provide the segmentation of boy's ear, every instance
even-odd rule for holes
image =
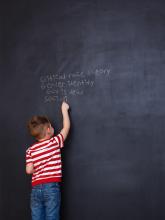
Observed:
[[[47,132],[50,133],[50,127],[47,127]]]

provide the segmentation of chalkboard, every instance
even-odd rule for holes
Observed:
[[[31,186],[30,179],[25,172],[25,151],[34,141],[29,135],[26,128],[27,120],[33,115],[48,115],[58,134],[62,126],[61,104],[64,99],[70,104],[71,130],[62,152],[63,168],[61,219],[74,220],[98,220],[110,219],[119,220],[124,219],[128,220],[165,219],[164,207],[165,199],[165,146],[165,76],[164,72],[165,64],[165,20],[164,1],[160,0],[134,0],[117,1],[112,0],[92,1],[73,0],[69,1],[20,1],[7,2],[2,11],[3,25],[2,49],[3,55],[1,70],[1,168],[0,196],[1,214],[3,220],[16,219],[30,220],[30,208],[29,203]]]

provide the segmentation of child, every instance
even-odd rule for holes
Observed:
[[[61,182],[62,174],[61,154],[60,151],[63,146],[63,143],[67,136],[69,132],[70,126],[70,122],[68,110],[69,110],[69,105],[65,102],[63,102],[61,107],[63,118],[63,128],[60,133],[56,136],[54,136],[54,129],[51,124],[47,117],[43,116],[34,116],[28,123],[28,127],[30,134],[36,138],[37,142],[27,149],[26,154],[26,174],[32,174],[32,180],[31,203],[31,208],[32,220],[59,220],[60,204],[61,198],[60,191],[60,187],[59,183]]]

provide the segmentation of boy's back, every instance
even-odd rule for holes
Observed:
[[[62,172],[61,152],[61,148],[62,148],[64,144],[64,140],[62,134],[58,134],[58,135],[51,138],[47,140],[39,141],[34,144],[30,147],[28,149],[26,152],[26,165],[30,164],[28,163],[33,163],[34,169],[34,171],[32,175],[32,186],[34,186],[38,184],[41,184],[53,182],[61,182]]]

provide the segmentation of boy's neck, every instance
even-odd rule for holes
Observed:
[[[39,142],[47,140],[51,138],[50,136],[45,136],[44,138],[36,140]]]

